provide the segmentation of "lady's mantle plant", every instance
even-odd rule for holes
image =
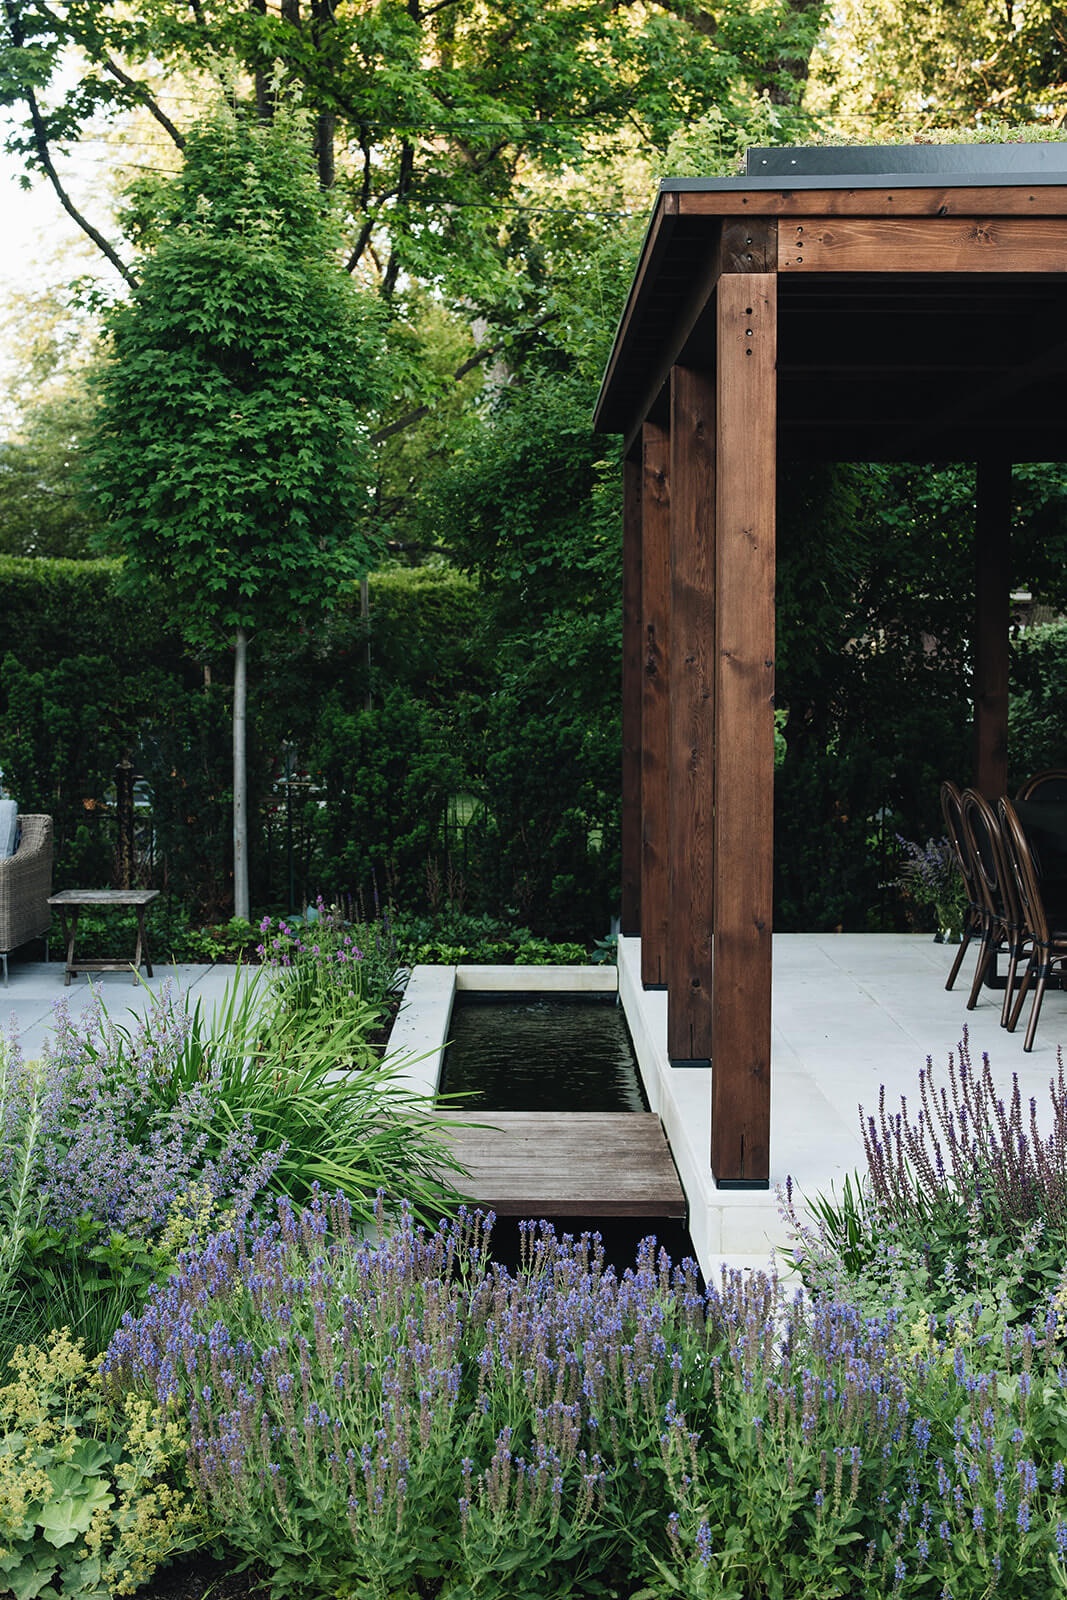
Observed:
[[[724,1275],[721,1286],[702,1293],[692,1262],[675,1270],[650,1240],[621,1280],[605,1264],[596,1239],[560,1240],[543,1224],[527,1228],[523,1263],[515,1276],[489,1262],[480,1220],[463,1215],[430,1235],[406,1218],[374,1247],[355,1238],[346,1202],[319,1196],[302,1212],[283,1200],[270,1224],[239,1224],[189,1251],[140,1319],[126,1319],[105,1362],[111,1387],[189,1409],[191,1470],[203,1495],[241,1552],[272,1570],[274,1596],[450,1596],[454,1600],[527,1600],[617,1592],[650,1600],[778,1600],[825,1597],[1044,1595],[1063,1583],[1063,1380],[1055,1322],[1011,1334],[1006,1382],[974,1369],[967,1348],[829,1299],[810,1305],[762,1275]]]
[[[208,1529],[202,1511],[182,1480],[186,1433],[181,1421],[131,1394],[117,1410],[105,1402],[98,1377],[81,1350],[62,1331],[51,1335],[46,1348],[18,1349],[12,1363],[14,1378],[0,1389],[0,1591],[21,1600],[104,1600],[133,1593],[161,1561],[201,1543]]]

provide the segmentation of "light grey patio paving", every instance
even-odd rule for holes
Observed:
[[[13,960],[10,966],[10,981],[7,987],[0,986],[0,1031],[7,1034],[14,1030],[28,1059],[39,1055],[47,1035],[54,1027],[54,1007],[64,1002],[75,1020],[90,1006],[94,990],[101,995],[106,1011],[117,1021],[129,1024],[131,1016],[143,1015],[151,1000],[168,983],[201,999],[209,1015],[237,970],[234,965],[153,964],[153,978],[147,979],[142,972],[135,984],[132,971],[102,972],[73,979],[69,988],[64,987],[64,962],[20,962]]]

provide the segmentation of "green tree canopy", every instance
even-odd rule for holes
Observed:
[[[338,269],[330,247],[337,241],[328,205],[318,188],[299,119],[281,115],[265,126],[222,111],[188,139],[182,174],[166,189],[136,292],[108,315],[112,354],[97,382],[100,406],[91,468],[93,486],[107,520],[106,542],[124,554],[130,583],[162,583],[174,597],[189,636],[197,640],[330,604],[371,562],[371,435],[386,386],[381,311]]]

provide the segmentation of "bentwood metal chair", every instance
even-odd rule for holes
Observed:
[[[982,902],[982,941],[967,1009],[975,1009],[979,992],[999,951],[1005,948],[1010,958],[1001,1021],[1006,1027],[1018,963],[1026,948],[1025,925],[1012,874],[1006,857],[997,815],[983,796],[973,789],[966,789],[961,796],[961,820],[963,834],[974,857],[976,879]]]
[[[963,836],[961,813],[961,795],[957,786],[947,779],[940,786],[940,802],[947,836],[953,851],[964,886],[967,902],[962,931],[962,937],[945,986],[946,990],[952,989],[968,947],[973,937],[981,937],[983,926],[983,904],[976,879],[976,868],[968,845]]]
[[[1031,1052],[1044,993],[1056,967],[1067,963],[1067,915],[1063,908],[1046,904],[1041,887],[1039,866],[1013,804],[1005,798],[1000,803],[1003,837],[1027,931],[1029,956],[1017,997],[1007,1024],[1009,1031],[1014,1031],[1028,990],[1034,983],[1034,996],[1024,1044],[1024,1051]]]
[[[1015,803],[1026,802],[1067,806],[1067,770],[1059,769],[1050,769],[1030,775],[1020,787],[1015,798]]]

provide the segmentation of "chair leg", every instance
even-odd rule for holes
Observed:
[[[1048,978],[1048,967],[1041,969],[1035,990],[1033,1004],[1024,1042],[1024,1051],[1029,1053],[1032,1049],[1039,1014]]]
[[[9,986],[8,963],[8,956],[7,952],[0,952],[0,958],[3,964],[3,981],[5,989]]]
[[[1001,1015],[1000,1026],[1008,1028],[1008,1020],[1011,1010],[1019,961],[1025,950],[1025,944],[1021,940],[1012,944],[1010,948],[1004,998]]]
[[[960,945],[958,949],[947,981],[945,985],[945,990],[951,990],[958,975],[959,970],[972,937],[974,930],[969,920],[965,924]]]
[[[1005,1025],[1008,1032],[1014,1032],[1016,1028],[1026,996],[1029,990],[1030,983],[1036,969],[1035,964],[1035,959],[1032,955],[1023,973],[1018,992],[1016,996],[1007,1021]]]
[[[979,952],[978,961],[970,994],[965,1008],[971,1010],[975,1009],[979,992],[984,981],[989,962],[995,951],[997,942],[992,927],[983,930],[982,942]]]

